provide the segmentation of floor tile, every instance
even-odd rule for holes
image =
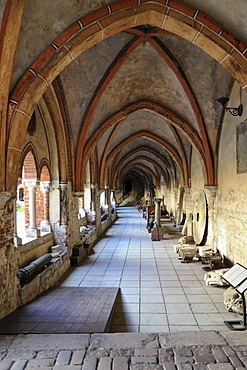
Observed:
[[[122,303],[117,303],[116,308],[116,312],[128,312],[139,313],[140,311],[140,307],[139,303],[135,303],[121,302]]]
[[[191,313],[192,311],[190,305],[187,303],[166,303],[166,310],[168,314],[173,313]]]
[[[156,325],[156,326],[160,325],[167,326],[168,324],[167,319],[167,315],[163,313],[141,313],[140,318],[140,325],[151,326]]]
[[[170,332],[174,332],[189,331],[200,331],[200,328],[196,325],[192,325],[188,326],[182,325],[174,326],[176,325],[169,325]],[[212,326],[211,329],[212,331]]]
[[[176,314],[178,313],[173,313],[171,314],[167,314],[168,321],[169,325],[171,325],[176,326],[181,325],[185,326],[185,322],[188,326],[193,325],[193,326],[197,325],[194,315],[187,313],[181,314],[183,313]]]
[[[141,295],[141,303],[164,303],[164,300],[162,295],[151,295],[153,296],[147,295]]]
[[[142,285],[141,290],[141,294],[144,295],[144,294],[155,295],[153,294],[158,295],[156,294],[161,295],[162,293],[162,292],[161,288],[157,287],[143,287]]]
[[[187,295],[188,302],[191,303],[210,303],[212,302],[210,298],[207,294],[201,294],[197,295]]]
[[[143,313],[166,313],[166,306],[164,304],[154,303],[141,303],[140,306],[140,312]]]
[[[215,305],[212,303],[192,303],[191,305],[191,309],[193,313],[217,313],[219,312]]]
[[[219,313],[214,313],[210,314],[206,313],[195,313],[194,315],[199,326],[205,326],[212,325],[210,326],[218,325],[222,325],[224,320],[223,319],[222,315]]]
[[[167,325],[150,325],[146,326],[144,325],[140,325],[140,330],[139,328],[140,333],[166,333],[170,332],[169,326]]]
[[[182,288],[180,287],[162,287],[163,294],[166,295],[166,294],[171,295],[184,295],[184,292]]]

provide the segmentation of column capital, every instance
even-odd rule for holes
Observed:
[[[41,191],[45,192],[49,192],[51,189],[52,185],[50,181],[41,181],[40,184]]]
[[[59,184],[60,188],[64,190],[67,189],[68,185],[68,183],[66,182],[60,182]]]
[[[35,180],[25,180],[25,183],[29,190],[33,191],[37,190],[36,189],[39,185],[40,184],[39,181]]]
[[[154,198],[154,201],[158,203],[161,203],[163,200],[163,198]]]

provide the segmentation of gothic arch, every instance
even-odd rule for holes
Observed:
[[[119,0],[109,5],[104,6],[81,18],[75,22],[51,43],[24,75],[17,85],[12,94],[9,103],[9,131],[7,147],[7,160],[6,189],[13,189],[13,180],[9,174],[14,173],[17,177],[17,170],[21,151],[25,135],[24,133],[35,107],[47,88],[63,69],[67,66],[79,55],[98,42],[123,30],[145,24],[149,24],[171,32],[198,46],[211,56],[227,70],[231,76],[239,82],[243,89],[247,88],[246,80],[247,72],[245,51],[247,47],[216,22],[201,12],[178,1],[166,0],[143,0],[141,4],[139,0],[132,0],[131,5],[124,0]]]

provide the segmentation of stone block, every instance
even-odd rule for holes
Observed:
[[[42,368],[45,367],[53,367],[54,363],[54,359],[33,359],[28,362],[27,367],[33,368],[42,367]]]
[[[56,361],[56,365],[68,365],[70,362],[71,355],[71,351],[60,351],[58,354],[57,360]]]
[[[0,362],[0,369],[3,370],[8,370],[10,369],[12,364],[13,364],[13,360],[9,359],[4,359],[4,360]]]
[[[70,334],[68,339],[66,335],[60,334],[44,334],[41,336],[38,334],[29,334],[25,335],[21,334],[16,336],[11,346],[11,350],[20,350],[24,346],[30,350],[40,351],[41,350],[81,350],[87,348],[89,344],[90,334]]]
[[[137,347],[142,348],[159,347],[158,339],[157,335],[153,334],[135,333],[114,333],[110,334],[92,334],[91,340],[90,349],[99,348],[99,347],[104,348],[109,350],[112,349],[120,348],[124,349]]]
[[[135,348],[135,353],[134,351],[135,356],[157,356],[158,352],[157,348],[152,348],[152,347],[150,348]]]
[[[11,368],[11,370],[24,370],[26,366],[27,362],[27,360],[18,360],[15,362],[14,363]]]
[[[97,370],[111,370],[112,358],[110,357],[104,357],[100,359]]]
[[[161,347],[164,348],[170,348],[183,347],[186,343],[186,346],[195,346],[199,343],[202,345],[225,345],[226,343],[225,339],[221,335],[214,331],[195,332],[191,332],[166,333],[159,335]]]
[[[128,370],[128,357],[122,357],[124,356],[120,357],[113,358],[112,370]]]
[[[93,357],[86,357],[84,361],[84,363],[82,367],[82,370],[96,370],[97,366],[97,358]]]
[[[227,364],[223,363],[225,364],[208,364],[207,367],[208,370],[233,370],[235,369],[232,365],[228,363]]]
[[[130,370],[164,370],[164,369],[161,365],[155,364],[145,364],[141,363],[143,364],[131,364],[130,366]]]
[[[172,362],[163,362],[163,369],[166,370],[175,370],[177,369],[176,365]]]
[[[61,245],[54,245],[56,246],[52,246],[51,249],[51,253],[57,253],[61,252],[62,248]]]
[[[145,364],[157,364],[157,357],[155,356],[135,356],[131,358],[131,363],[134,364],[144,363]]]
[[[212,347],[212,352],[217,363],[218,362],[227,363],[229,362],[228,358],[222,348],[218,347]]]
[[[85,356],[85,350],[80,350],[82,351],[74,351],[72,355],[71,362],[72,365],[79,365],[83,363],[83,360]]]
[[[81,370],[81,365],[54,365],[56,366],[52,369],[55,370]],[[41,369],[43,370],[42,367]]]

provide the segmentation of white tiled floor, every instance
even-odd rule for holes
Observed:
[[[134,207],[118,207],[118,214],[119,218],[106,234],[94,247],[94,253],[85,259],[80,266],[74,267],[71,273],[63,282],[62,286],[91,287],[120,287],[121,291],[118,300],[112,328],[112,332],[170,332],[186,330],[228,330],[223,320],[240,320],[241,316],[227,312],[223,303],[223,293],[225,288],[209,287],[205,285],[204,278],[205,273],[200,262],[182,263],[175,252],[173,246],[181,235],[166,221],[164,241],[152,241],[151,237],[146,228],[146,221]]]

